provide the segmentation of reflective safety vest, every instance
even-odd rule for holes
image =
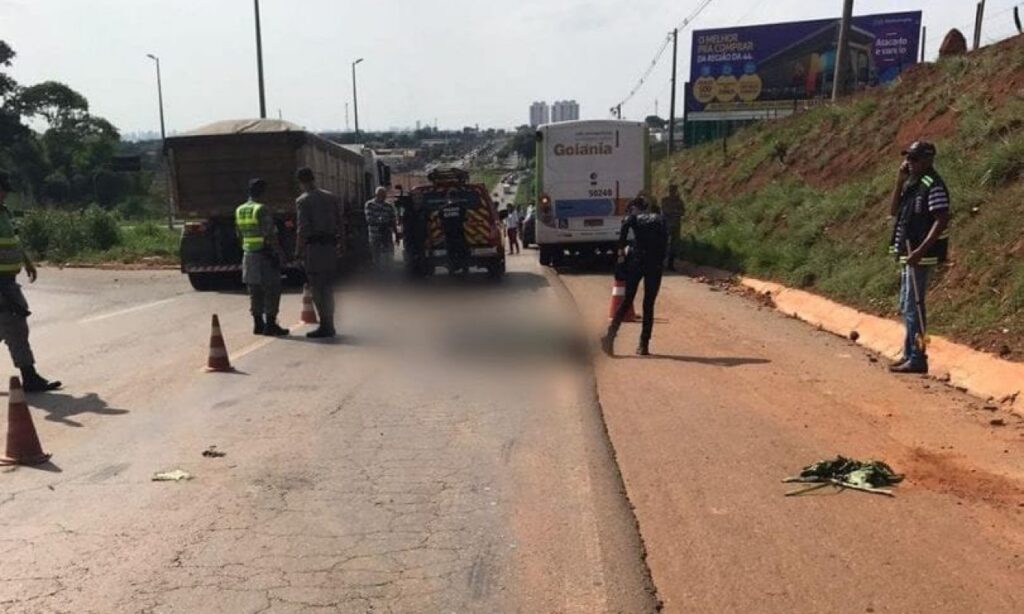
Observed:
[[[935,215],[929,210],[929,201],[932,190],[937,189],[946,190],[948,199],[948,191],[942,179],[933,169],[912,184],[908,182],[904,187],[890,245],[890,253],[897,257],[901,264],[907,263],[908,243],[914,249],[923,243],[935,222]],[[928,250],[919,261],[920,266],[934,266],[947,260],[949,245],[949,230],[948,226],[939,238]]]
[[[6,208],[0,208],[0,275],[7,276],[16,276],[21,270],[24,260],[23,251],[12,221],[10,213]]]
[[[262,250],[265,245],[264,237],[259,224],[259,213],[264,205],[251,201],[249,201],[237,207],[235,216],[236,226],[241,237],[242,243],[243,251],[248,252],[257,252]]]

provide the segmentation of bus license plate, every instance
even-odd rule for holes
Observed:
[[[604,219],[584,219],[584,227],[599,227],[604,225]]]

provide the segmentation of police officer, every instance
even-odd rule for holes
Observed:
[[[948,251],[948,229],[950,217],[950,198],[945,183],[933,167],[937,149],[932,144],[924,141],[913,142],[902,154],[905,158],[900,167],[890,206],[890,214],[896,218],[889,251],[898,257],[901,268],[900,303],[906,330],[902,358],[890,366],[891,371],[899,373],[928,373],[928,366],[925,343],[926,318],[925,297],[930,274],[934,267],[946,260]]]
[[[669,184],[669,194],[661,200],[662,213],[665,219],[669,234],[666,264],[666,270],[674,270],[674,261],[679,248],[681,229],[681,223],[685,208],[676,184]]]
[[[11,213],[4,204],[7,194],[13,191],[8,175],[0,170],[0,340],[6,342],[14,365],[21,371],[23,387],[26,392],[42,392],[56,390],[63,385],[58,381],[48,381],[36,372],[34,358],[29,341],[27,318],[30,314],[27,302],[16,279],[23,265],[31,284],[37,280],[37,270],[27,254],[22,247],[13,224]]]
[[[629,204],[632,211],[623,221],[618,242],[618,263],[625,268],[626,292],[623,300],[613,317],[606,334],[601,340],[602,350],[609,355],[614,354],[614,341],[622,321],[635,298],[641,281],[644,283],[643,314],[642,329],[637,354],[643,356],[649,355],[649,344],[653,327],[655,301],[660,289],[668,237],[668,230],[663,216],[658,211],[648,211],[647,203],[642,194]],[[635,243],[627,249],[630,234],[634,236]]]
[[[449,273],[453,275],[460,272],[464,274],[468,272],[469,249],[466,241],[464,228],[466,217],[466,211],[458,194],[454,189],[450,189],[447,193],[445,202],[440,211],[441,222],[445,241],[445,246],[449,262]]]
[[[308,338],[335,338],[333,282],[337,271],[338,258],[342,254],[344,230],[342,205],[339,199],[332,193],[317,187],[313,171],[308,166],[298,170],[296,177],[304,193],[296,201],[297,214],[296,245],[296,258],[303,263],[320,323],[317,329],[306,334]]]
[[[243,250],[243,282],[247,285],[250,297],[250,308],[254,323],[253,333],[257,335],[280,336],[288,335],[289,331],[279,326],[277,320],[281,295],[281,264],[287,261],[279,242],[272,214],[260,201],[268,186],[263,179],[257,178],[249,182],[249,200],[237,207],[235,214],[236,229],[241,241]]]
[[[427,273],[426,267],[425,248],[427,236],[428,222],[427,212],[424,206],[422,195],[411,196],[402,194],[398,199],[398,203],[401,208],[403,233],[403,244],[407,270],[410,275],[418,277]]]

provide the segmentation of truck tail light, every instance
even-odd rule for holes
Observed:
[[[205,234],[206,230],[206,224],[199,222],[186,222],[183,227],[183,236],[196,236]]]

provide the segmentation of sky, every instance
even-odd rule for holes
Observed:
[[[608,109],[627,95],[650,64],[667,33],[695,9],[698,0],[260,0],[268,117],[280,116],[312,130],[343,129],[352,125],[352,61],[366,58],[357,68],[360,128],[374,130],[414,126],[417,120],[446,129],[472,125],[505,128],[527,123],[529,104],[535,100],[576,99],[583,118],[608,118]],[[0,0],[0,35],[17,53],[11,73],[23,86],[50,79],[64,82],[87,97],[92,112],[111,121],[124,132],[159,131],[155,70],[150,53],[160,56],[168,133],[183,131],[224,118],[257,117],[258,111],[253,0]],[[843,0],[714,0],[690,27],[679,34],[679,83],[689,74],[690,30],[781,21],[838,17]],[[974,0],[856,0],[855,15],[923,9],[929,59],[935,55],[942,36],[956,26],[971,40],[975,8]],[[667,116],[670,94],[670,53],[666,53],[640,91],[623,109],[623,117],[640,118],[655,112]],[[988,0],[983,41],[999,40],[1013,34],[1012,0]]]

